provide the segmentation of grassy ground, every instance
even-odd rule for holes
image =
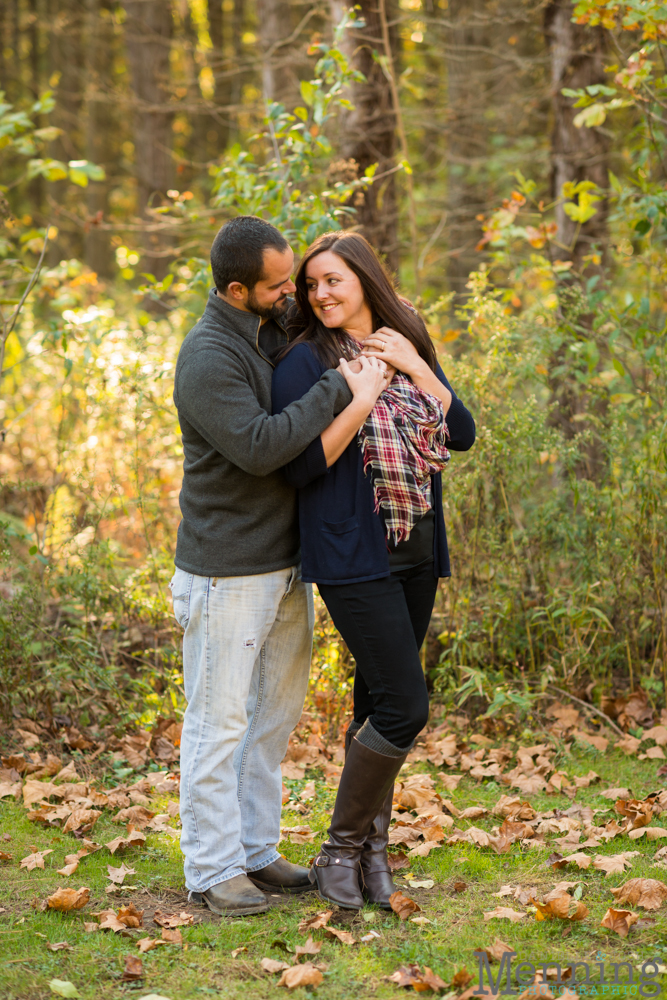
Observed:
[[[69,881],[56,873],[79,844],[71,836],[30,823],[22,806],[6,799],[0,805],[0,846],[14,858],[0,868],[0,997],[24,1000],[52,997],[48,982],[54,979],[72,981],[83,1000],[110,1000],[154,994],[174,1000],[196,1000],[201,997],[265,998],[274,995],[277,977],[264,973],[259,964],[264,956],[291,963],[293,950],[308,936],[296,929],[300,920],[326,908],[314,895],[271,897],[271,911],[252,918],[220,919],[186,901],[179,848],[164,835],[149,834],[144,848],[127,851],[123,860],[137,872],[125,880],[136,888],[111,897],[105,894],[107,864],[121,864],[104,850],[85,858]],[[606,910],[615,903],[609,890],[632,877],[667,878],[667,873],[651,859],[662,842],[633,842],[623,835],[587,853],[614,854],[629,850],[641,851],[627,874],[605,878],[601,871],[552,870],[546,860],[550,850],[524,850],[517,843],[503,856],[465,844],[436,849],[426,859],[412,858],[410,872],[436,882],[432,889],[410,889],[400,871],[396,884],[419,903],[430,924],[416,925],[370,907],[358,914],[335,911],[330,924],[350,930],[357,939],[373,929],[381,935],[370,943],[347,946],[325,938],[322,930],[312,935],[323,943],[320,954],[311,960],[328,966],[316,995],[332,1000],[351,997],[397,998],[406,992],[383,978],[410,962],[429,966],[448,983],[463,965],[477,978],[476,948],[488,946],[498,937],[515,948],[517,961],[592,962],[628,962],[633,968],[653,957],[667,967],[667,902],[653,914],[656,922],[632,931],[625,940],[599,925]],[[576,802],[609,812],[595,815],[599,825],[614,815],[613,804],[598,794],[608,786],[627,786],[639,798],[664,786],[664,779],[656,778],[658,761],[638,761],[612,749],[603,754],[592,749],[564,755],[558,763],[571,775],[586,774],[592,768],[601,775],[601,782],[577,793]],[[536,921],[532,912],[520,924],[501,920],[484,921],[483,913],[500,904],[524,910],[517,902],[492,896],[505,884],[532,886],[545,893],[561,879],[580,880],[590,914],[584,922]],[[140,982],[120,982],[127,955],[138,955],[136,939],[161,936],[151,917],[156,909],[195,913],[197,924],[183,928],[184,948],[168,945],[142,955],[144,975]],[[85,933],[83,923],[91,920],[90,912],[131,902],[144,911],[144,927],[125,936],[104,931]],[[90,887],[91,900],[84,910],[66,915],[36,910],[33,905],[63,885]],[[465,777],[455,792],[442,793],[460,808],[473,805],[492,806],[507,789]],[[307,817],[286,810],[284,825],[308,824],[322,834],[336,793],[317,780],[318,795]],[[45,870],[19,871],[19,861],[35,846],[54,850],[45,860]],[[566,797],[537,794],[529,797],[535,810],[566,809],[571,803]],[[100,844],[118,835],[120,829],[103,814],[94,830],[94,839]],[[291,861],[308,862],[316,846],[284,844],[281,849]],[[73,950],[49,951],[47,943],[67,941]],[[489,831],[496,817],[474,821]],[[293,991],[298,999],[310,994],[304,987]],[[463,892],[454,891],[455,881],[468,884]],[[429,765],[417,764],[410,771],[430,770]],[[242,947],[248,948],[234,958],[230,952]],[[305,782],[288,782],[298,790]]]

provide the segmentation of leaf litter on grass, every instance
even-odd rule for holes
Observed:
[[[610,856],[584,853],[581,849],[607,843],[610,838],[633,835],[646,841],[653,836],[649,831],[662,830],[652,818],[667,808],[667,799],[659,793],[642,799],[632,798],[629,789],[620,789],[614,805],[616,818],[599,820],[595,814],[604,811],[575,803],[574,796],[579,789],[592,788],[598,777],[594,771],[579,775],[566,772],[554,760],[556,749],[547,739],[531,747],[493,747],[493,741],[486,738],[467,737],[467,742],[458,734],[448,733],[434,740],[428,734],[419,753],[425,751],[434,758],[426,762],[436,767],[455,768],[460,771],[449,784],[443,779],[450,777],[444,769],[435,780],[429,774],[409,775],[402,771],[392,816],[393,837],[407,849],[393,856],[398,864],[409,868],[410,858],[442,850],[448,836],[461,835],[475,852],[488,850],[507,854],[516,843],[525,851],[528,847],[545,847],[551,838],[571,839],[579,848],[574,854],[563,851],[565,863],[584,870],[594,867],[608,875],[622,872],[631,866],[629,859],[636,851]],[[130,809],[137,805],[151,813],[152,801],[140,801],[141,796],[148,797],[152,788],[119,786],[114,790],[94,789],[88,781],[89,809]],[[474,801],[456,805],[441,795],[458,787],[466,774],[466,782],[491,778],[504,789],[496,805],[491,808]],[[84,802],[76,803],[76,795],[85,789],[73,786],[86,784],[72,768],[69,781],[43,781],[62,790],[71,784],[71,791],[57,792],[48,797],[58,800],[56,804],[42,798],[46,816],[73,806],[84,809]],[[569,798],[568,808],[538,811],[528,800],[534,789]],[[143,846],[147,836],[130,828],[126,837],[119,837],[107,844],[110,851]],[[310,766],[325,768],[326,753],[318,751],[311,765],[310,750],[300,758]],[[499,826],[489,831],[475,824],[498,817]],[[568,731],[579,743],[583,725],[580,721]],[[412,876],[407,880],[413,888],[431,880]],[[300,803],[312,801],[308,790],[305,797],[295,796]],[[524,887],[519,889],[517,901],[524,905]],[[51,825],[64,824],[67,818],[55,817]],[[171,818],[172,812],[156,814],[159,820]],[[620,800],[628,804],[623,811],[615,809]],[[408,921],[425,921],[427,917],[408,917]],[[523,920],[526,915],[514,912],[514,919]],[[76,859],[69,855],[65,867]],[[667,854],[655,858],[660,863]],[[549,900],[541,899],[542,905],[548,905]],[[163,775],[156,783],[166,782]],[[144,828],[150,830],[151,819]],[[592,864],[600,858],[600,866]]]

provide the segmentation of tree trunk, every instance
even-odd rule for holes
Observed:
[[[108,0],[86,0],[87,7],[86,56],[86,158],[104,168],[107,177],[104,181],[89,183],[86,193],[88,218],[86,224],[84,243],[84,258],[87,265],[100,276],[109,277],[113,275],[113,260],[109,232],[99,228],[108,215],[108,200],[111,175],[116,165],[113,136],[118,134],[118,125],[113,114],[111,73],[114,48],[112,13]]]
[[[479,255],[475,249],[480,237],[480,227],[476,217],[485,211],[488,199],[488,178],[484,169],[488,152],[488,125],[485,115],[490,108],[486,92],[489,68],[490,30],[486,23],[487,0],[450,0],[447,11],[450,26],[447,32],[446,59],[448,120],[447,135],[447,195],[446,204],[449,251],[447,273],[450,290],[456,293],[456,302],[460,303],[467,295],[466,285],[471,271],[479,264]]]
[[[362,199],[355,199],[356,215],[350,224],[358,227],[363,234],[384,257],[391,270],[397,273],[399,262],[398,213],[394,172],[382,177],[394,168],[397,145],[395,116],[390,85],[379,62],[374,59],[374,52],[383,53],[382,31],[377,0],[360,0],[361,14],[365,21],[365,28],[348,32],[344,45],[347,56],[366,78],[366,83],[353,83],[350,88],[350,98],[356,109],[341,117],[340,150],[343,158],[356,160],[361,177],[366,168],[377,162],[378,180],[366,191]],[[338,0],[329,0],[333,24],[339,23],[348,4]],[[392,51],[397,49],[395,32],[391,30]],[[388,9],[390,24],[393,19]]]
[[[135,168],[137,183],[137,209],[151,222],[147,227],[146,264],[158,278],[166,274],[168,259],[171,255],[167,238],[154,228],[158,225],[154,216],[151,220],[150,209],[158,207],[165,198],[166,192],[174,186],[174,165],[171,153],[173,142],[172,126],[173,114],[169,106],[169,65],[173,25],[170,4],[163,0],[123,0],[126,13],[125,32],[127,55],[135,103],[134,117],[135,129]]]
[[[83,158],[82,116],[83,48],[82,42],[83,18],[79,5],[64,5],[57,0],[50,0],[50,38],[49,53],[51,74],[55,75],[58,84],[54,87],[56,104],[49,123],[63,130],[61,135],[50,144],[49,156],[65,162]],[[67,217],[71,213],[76,214],[78,204],[67,204],[71,186],[67,180],[48,185],[46,197],[49,203],[48,221],[58,227],[58,236],[50,245],[46,255],[52,267],[64,258],[80,258],[82,254],[81,229]]]
[[[576,128],[573,122],[578,110],[573,108],[573,100],[560,93],[563,88],[577,89],[607,82],[604,70],[604,33],[602,29],[581,26],[572,22],[572,5],[570,0],[550,0],[545,14],[545,31],[551,54],[552,103],[554,120],[551,140],[552,198],[559,198],[565,182],[593,181],[604,190],[608,187],[608,162],[609,140],[599,128]],[[577,224],[566,215],[561,204],[556,209],[559,242],[571,248],[569,255],[578,271],[584,257],[596,244],[604,251],[607,241],[607,199],[598,203],[598,212],[577,232]],[[567,252],[559,250],[559,256],[568,257]]]
[[[280,45],[292,33],[290,4],[285,0],[257,0],[257,13],[261,58],[261,77],[264,100],[286,103],[290,97],[298,95],[298,80],[294,72],[295,54],[294,46]]]
[[[565,182],[593,181],[604,190],[608,185],[608,139],[598,128],[574,127],[574,118],[578,112],[572,107],[573,101],[561,93],[562,88],[578,89],[605,82],[603,59],[604,51],[604,31],[600,28],[583,27],[572,23],[572,6],[570,0],[550,0],[545,17],[545,31],[551,54],[552,105],[554,118],[551,145],[551,170],[552,198],[560,198]],[[590,394],[570,370],[572,360],[567,340],[551,359],[550,370],[565,373],[550,377],[552,407],[550,420],[570,441],[586,429],[591,435],[589,442],[581,448],[577,471],[578,476],[597,481],[605,474],[608,458],[596,428],[606,417],[607,399]],[[557,206],[558,242],[568,249],[554,248],[558,257],[572,259],[577,277],[584,271],[599,271],[599,267],[583,259],[596,246],[604,253],[608,239],[606,198],[598,203],[598,212],[580,228],[565,212],[562,204]],[[571,320],[581,327],[589,329],[603,352],[606,345],[592,331],[592,315],[578,314]],[[561,296],[561,308],[567,311],[573,304]]]

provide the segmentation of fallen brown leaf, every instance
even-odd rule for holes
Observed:
[[[60,782],[74,783],[81,781],[79,774],[77,773],[74,761],[72,760],[63,768],[59,769],[55,776],[55,781]]]
[[[129,847],[136,846],[140,846],[144,844],[146,840],[146,835],[136,830],[132,830],[128,832],[126,837],[120,836],[105,844],[112,855],[118,850],[123,850]]]
[[[310,930],[317,930],[326,926],[331,918],[333,911],[331,910],[326,910],[318,913],[314,916],[303,920],[299,923],[298,928],[299,932],[304,932]]]
[[[404,895],[400,890],[398,890],[389,896],[389,901],[392,909],[399,917],[403,921],[407,920],[411,915],[422,910],[414,900]]]
[[[463,881],[458,880],[454,882],[453,888],[455,892],[460,893],[465,892],[469,885]]]
[[[132,902],[126,906],[120,907],[117,912],[117,919],[126,926],[136,928],[143,926],[143,910],[138,910]]]
[[[77,871],[79,864],[79,860],[75,858],[75,860],[67,864],[61,869],[57,870],[57,873],[62,875],[68,877],[75,873]]]
[[[469,820],[475,820],[487,815],[488,811],[486,808],[479,806],[472,806],[466,808],[460,812],[459,818]]]
[[[630,927],[639,920],[639,915],[627,910],[609,908],[605,914],[600,925],[618,934],[623,938],[627,937]]]
[[[86,887],[81,887],[78,891],[71,888],[58,888],[55,893],[48,897],[46,901],[48,908],[63,912],[67,912],[80,909],[87,904],[90,898],[90,890]]]
[[[388,866],[391,872],[410,867],[410,863],[404,851],[400,851],[396,853],[387,855]]]
[[[241,946],[236,948],[231,951],[231,957],[235,959],[240,954],[244,952],[248,952],[247,946]]]
[[[99,930],[99,924],[94,922],[84,922],[83,926],[86,933],[91,933],[95,932]]]
[[[47,948],[52,951],[56,952],[62,950],[73,950],[73,946],[67,942],[61,941],[62,942],[47,943]]]
[[[445,791],[455,791],[459,783],[462,779],[464,775],[452,774],[447,774],[439,771],[437,776]]]
[[[649,841],[667,838],[667,829],[660,827],[655,827],[646,826],[629,831],[628,835],[631,840],[636,840],[645,836]]]
[[[63,828],[63,833],[65,833],[83,830],[88,833],[92,828],[101,814],[100,810],[81,808],[75,808],[67,819]]]
[[[143,953],[150,951],[164,943],[158,939],[153,939],[149,937],[142,938],[137,941],[137,946],[140,952]]]
[[[629,858],[637,855],[641,852],[624,852],[620,854],[607,856],[600,855],[596,855],[593,861],[593,867],[605,872],[605,878],[615,874],[623,874],[627,868],[632,868]]]
[[[468,971],[465,966],[456,972],[449,985],[451,989],[464,989],[471,981],[473,977]]]
[[[44,869],[44,859],[48,854],[53,853],[53,849],[47,849],[41,852],[36,851],[22,859],[20,864],[20,868],[26,868],[29,872],[37,868]]]
[[[630,821],[630,825],[627,829],[635,829],[649,825],[651,819],[653,814],[653,803],[645,800],[627,799],[618,799],[615,805],[616,812],[625,817]]]
[[[516,821],[531,821],[536,818],[536,813],[532,806],[527,801],[523,801],[519,796],[508,796],[503,794],[493,808],[492,813],[499,816]]]
[[[581,870],[587,870],[593,862],[593,858],[583,852],[579,852],[565,857],[564,860],[567,864],[573,864]]]
[[[327,927],[325,932],[327,937],[333,938],[346,945],[352,945],[358,943],[354,937],[350,932],[331,927]]]
[[[620,788],[609,788],[597,793],[600,795],[608,799],[615,801],[618,799],[632,799],[631,791],[626,788],[618,787]]]
[[[508,945],[500,939],[496,938],[491,946],[474,950],[476,955],[477,952],[485,952],[490,962],[496,961],[500,962],[505,953],[515,954],[515,949]]]
[[[178,946],[182,946],[183,942],[182,932],[177,928],[171,928],[163,927],[161,933],[162,942],[174,944]]]
[[[493,919],[507,919],[513,922],[517,922],[523,919],[528,915],[524,912],[519,912],[507,907],[500,906],[496,906],[494,910],[490,911],[484,912],[483,916],[485,921]]]
[[[112,818],[114,823],[131,823],[135,829],[140,830],[144,829],[156,815],[141,805],[133,805],[120,810],[118,814]]]
[[[123,974],[121,977],[121,982],[130,982],[140,980],[143,976],[143,965],[142,961],[139,957],[130,955],[125,958],[125,964]]]
[[[321,950],[322,946],[320,942],[315,942],[311,936],[309,936],[304,945],[297,945],[294,952],[296,961],[303,955],[317,955]]]
[[[401,987],[412,987],[417,991],[421,992],[429,989],[436,993],[445,988],[447,984],[439,977],[433,973],[431,969],[425,966],[422,973],[418,965],[413,964],[409,966],[402,966],[390,976],[384,977],[387,981],[395,983]]]
[[[290,967],[287,963],[279,961],[266,957],[261,960],[260,965],[262,969],[266,972],[273,974],[289,969]]]
[[[658,910],[667,899],[667,885],[661,881],[649,878],[636,878],[630,880],[621,886],[610,890],[618,904],[628,903],[632,905],[637,905],[649,910]]]
[[[427,857],[432,850],[441,846],[438,841],[426,841],[423,843],[419,844],[408,852],[408,857]]]
[[[609,740],[603,737],[589,734],[580,730],[575,730],[572,735],[581,742],[589,744],[604,753],[607,749],[609,744]]]
[[[301,844],[313,842],[316,834],[306,825],[291,827],[285,827],[281,829],[281,839],[296,844]]]
[[[173,928],[181,926],[191,926],[194,922],[194,917],[195,916],[183,911],[178,914],[170,913],[166,913],[156,910],[153,919],[154,923],[159,926],[169,928]]]
[[[293,966],[285,970],[276,986],[292,989],[304,986],[309,986],[317,987],[323,982],[323,975],[315,966],[310,963],[301,964]]]
[[[115,911],[113,910],[108,910],[104,911],[100,911],[97,915],[100,919],[99,926],[99,930],[110,930],[115,933],[122,932],[127,930],[126,924],[119,920]]]
[[[20,781],[2,780],[0,783],[0,799],[7,797],[12,797],[16,799],[20,797],[22,786]]]
[[[573,899],[566,891],[562,891],[547,901],[541,903],[535,899],[530,900],[537,910],[536,917],[538,921],[557,918],[561,920],[578,921],[585,919],[589,911],[587,906],[580,901]]]
[[[107,867],[108,873],[108,877],[113,884],[121,885],[127,875],[136,874],[136,870],[128,867],[123,862],[120,867],[116,868],[109,865]]]

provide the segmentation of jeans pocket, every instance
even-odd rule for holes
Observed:
[[[187,627],[190,616],[190,600],[194,576],[177,569],[169,585],[172,592],[172,596],[173,614],[178,624],[184,629]]]

